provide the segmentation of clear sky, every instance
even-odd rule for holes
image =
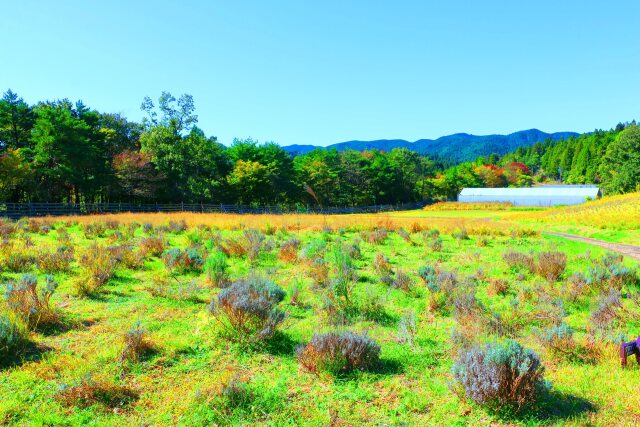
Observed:
[[[640,118],[640,2],[636,0],[518,0],[317,1],[241,0],[215,1],[64,1],[0,0],[0,91],[10,88],[30,102],[68,97],[102,111],[123,113],[136,121],[142,117],[138,106],[147,94],[156,100],[162,90],[194,95],[201,129],[228,145],[235,136],[287,144],[327,144],[354,139],[400,138],[414,140],[461,132],[479,134],[506,133],[535,127],[548,132],[569,130],[583,132],[612,127],[619,122]]]

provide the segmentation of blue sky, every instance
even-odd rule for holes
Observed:
[[[201,129],[228,145],[234,137],[276,141],[281,144],[327,144],[354,139],[400,138],[414,140],[461,132],[479,134],[506,133],[535,127],[545,131],[590,131],[640,117],[640,4],[637,0],[599,1],[588,0],[490,1],[278,1],[12,1],[1,2],[0,90],[11,88],[29,102],[68,97],[102,111],[120,112],[137,121],[142,117],[138,106],[146,94],[156,99],[162,90],[194,95]]]

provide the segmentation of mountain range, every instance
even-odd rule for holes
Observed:
[[[438,138],[434,140],[428,139],[422,139],[412,142],[400,139],[364,141],[357,140],[342,142],[323,147],[311,145],[295,145],[283,146],[284,150],[293,155],[300,155],[305,154],[315,149],[336,149],[340,151],[350,150],[361,151],[372,149],[389,151],[395,148],[406,148],[435,158],[444,159],[453,162],[461,162],[475,159],[480,156],[487,156],[491,154],[504,154],[514,150],[521,146],[529,146],[547,139],[558,140],[580,135],[574,132],[566,132],[546,133],[536,129],[529,129],[505,135],[492,135],[480,136],[463,133],[459,133]]]

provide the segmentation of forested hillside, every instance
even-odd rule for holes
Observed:
[[[462,186],[525,186],[559,179],[571,183],[601,183],[608,193],[622,193],[636,190],[640,181],[640,130],[634,123],[558,141],[549,140],[518,149],[501,157],[494,155],[444,168],[452,159],[436,160],[406,148],[395,148],[388,151],[319,149],[293,157],[274,142],[260,144],[252,140],[237,140],[228,148],[198,128],[193,98],[187,94],[177,98],[164,92],[156,104],[147,97],[141,106],[147,117],[141,123],[135,123],[120,115],[95,111],[80,101],[73,103],[66,99],[29,105],[12,91],[7,91],[0,102],[0,201],[95,202],[185,202],[341,206],[352,206],[453,198]]]
[[[421,154],[442,160],[448,163],[456,163],[473,160],[483,155],[497,154],[501,155],[512,151],[521,146],[528,146],[536,142],[547,140],[558,140],[580,135],[573,132],[560,132],[549,134],[536,129],[530,129],[506,135],[490,135],[480,136],[463,133],[459,133],[438,138],[434,140],[428,139],[422,139],[412,142],[400,139],[388,140],[360,141],[348,141],[330,145],[326,148],[341,151],[353,150],[357,151],[374,150],[390,151],[395,148],[406,148]],[[283,147],[284,150],[294,155],[305,154],[315,149],[319,148],[312,145],[293,145]]]

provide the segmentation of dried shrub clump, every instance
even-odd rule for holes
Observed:
[[[412,288],[413,282],[412,278],[403,270],[397,270],[393,279],[391,286],[394,288],[400,289],[406,292],[410,292]]]
[[[487,291],[489,295],[501,295],[503,296],[507,294],[509,290],[509,284],[507,280],[503,279],[495,278],[491,278],[489,282],[489,287],[488,285]]]
[[[108,249],[111,254],[116,260],[117,263],[127,268],[136,270],[144,267],[144,257],[142,253],[138,250],[134,250],[132,246],[128,244],[121,245],[116,245],[108,247]]]
[[[533,255],[529,254],[522,253],[517,251],[510,250],[503,253],[503,259],[508,266],[515,269],[525,269],[531,272],[535,271],[535,261]]]
[[[390,286],[393,282],[393,273],[391,264],[388,258],[383,253],[379,252],[375,255],[373,262],[373,266],[376,273],[381,282]]]
[[[284,319],[286,315],[276,307],[285,298],[285,291],[271,281],[263,277],[254,276],[234,282],[231,286],[222,290],[209,306],[209,311],[222,325],[229,338],[244,343],[255,343],[267,340],[273,336]]]
[[[373,230],[368,232],[363,231],[360,236],[366,241],[371,244],[383,244],[386,240],[388,236],[388,232],[386,228],[377,228]]]
[[[70,270],[70,265],[74,258],[74,252],[72,247],[64,246],[60,246],[53,252],[41,251],[36,258],[36,264],[39,270],[46,273],[53,273],[66,272]]]
[[[509,407],[517,411],[536,402],[545,391],[549,388],[549,384],[544,380],[544,369],[537,355],[532,351],[523,347],[515,341],[509,340],[502,344],[490,344],[483,347],[477,347],[461,352],[453,368],[453,375],[459,389],[470,399],[479,405],[485,405],[494,410],[498,410]]]
[[[510,250],[503,253],[503,259],[512,269],[525,269],[532,273],[537,274],[551,282],[558,280],[565,270],[567,261],[567,257],[565,253],[557,251],[540,252],[536,257],[532,254],[526,254],[516,251]]]
[[[118,358],[118,362],[136,362],[140,360],[154,348],[151,342],[147,337],[146,330],[138,322],[134,326],[123,335],[124,346]]]
[[[184,250],[177,248],[172,248],[165,251],[162,256],[162,260],[164,263],[168,270],[180,273],[199,272],[204,264],[204,260],[198,249],[194,248],[188,248]]]
[[[609,291],[601,295],[597,306],[591,313],[589,330],[592,336],[611,341],[616,341],[616,337],[615,330],[619,322],[623,318],[624,308],[620,291],[611,288]]]
[[[409,232],[403,228],[399,228],[396,232],[403,240],[411,245],[413,245],[415,244],[411,238],[411,236]]]
[[[253,229],[244,230],[245,251],[248,259],[252,262],[256,261],[260,255],[261,251],[262,251],[265,239],[265,235],[259,230]]]
[[[436,237],[432,239],[431,239],[427,242],[427,246],[434,252],[438,252],[442,251],[443,247],[443,241],[440,237]]]
[[[36,258],[24,248],[27,246],[26,241],[24,247],[20,247],[10,243],[3,246],[0,260],[1,262],[0,266],[3,269],[13,273],[21,273],[28,272],[32,268],[36,261]]]
[[[548,252],[542,252],[538,254],[537,264],[535,270],[537,274],[551,282],[558,280],[566,268],[567,258],[566,253],[555,251]]]
[[[98,238],[100,237],[104,237],[107,231],[107,227],[105,223],[98,221],[86,223],[82,226],[83,233],[85,238],[90,239]]]
[[[298,363],[306,370],[312,373],[326,372],[337,375],[349,373],[358,370],[366,370],[374,368],[379,362],[380,346],[372,339],[365,335],[361,335],[350,332],[338,333],[314,334],[314,336],[308,344],[298,347],[297,354]]]
[[[179,234],[185,231],[188,227],[186,222],[183,218],[182,220],[176,221],[169,221],[168,225],[167,226],[169,231],[176,234]]]
[[[75,280],[74,284],[77,291],[80,295],[87,295],[94,292],[104,285],[113,277],[117,263],[116,258],[112,256],[109,250],[103,246],[95,244],[86,250],[79,259],[79,263],[82,268],[80,276]]]
[[[300,240],[296,238],[291,238],[281,244],[278,255],[278,258],[282,261],[287,262],[294,263],[298,261],[298,251],[301,244]]]
[[[141,239],[138,245],[140,252],[144,258],[152,257],[158,257],[162,255],[166,248],[166,243],[164,239],[160,237],[146,237]]]
[[[60,389],[56,396],[57,400],[67,407],[73,407],[86,408],[97,405],[109,410],[121,409],[126,407],[137,400],[139,396],[133,389],[108,382],[94,380],[90,377],[85,377],[81,381],[74,385],[63,385]]]
[[[424,282],[431,294],[429,304],[430,309],[434,311],[447,311],[454,295],[454,291],[458,283],[458,279],[456,273],[448,271],[437,272],[432,266],[425,266],[419,269],[418,273],[420,277]]]
[[[556,358],[573,362],[575,361],[585,363],[596,363],[598,359],[601,355],[598,349],[591,343],[586,346],[582,346],[575,341],[573,329],[563,322],[545,329],[538,333],[538,338],[543,346],[550,354]]]
[[[45,285],[39,289],[36,276],[31,274],[25,274],[17,283],[11,282],[8,284],[5,294],[9,309],[31,329],[53,326],[59,322],[59,316],[56,310],[52,306],[50,300],[59,284],[54,280],[53,276],[46,276],[45,281]]]

